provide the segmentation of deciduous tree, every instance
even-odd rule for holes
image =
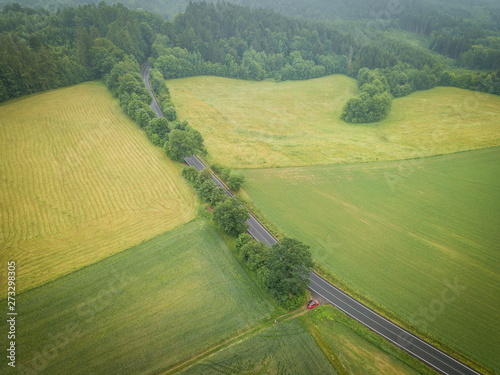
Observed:
[[[214,224],[224,232],[235,237],[244,232],[248,229],[248,225],[246,221],[249,217],[247,210],[239,205],[237,201],[233,198],[231,198],[214,208],[213,215]]]

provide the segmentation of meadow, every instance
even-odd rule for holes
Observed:
[[[426,365],[402,350],[396,347],[374,332],[347,316],[339,310],[329,305],[324,305],[315,309],[306,319],[309,329],[319,340],[330,355],[336,357],[341,364],[343,372],[347,374],[372,375],[384,374],[433,375],[437,373]]]
[[[247,180],[244,186],[245,192],[268,219],[276,224],[285,234],[309,244],[315,259],[329,276],[374,305],[392,313],[399,320],[416,327],[425,334],[459,351],[495,371],[500,371],[500,357],[496,354],[500,343],[500,336],[495,328],[500,308],[500,284],[498,244],[500,240],[498,225],[500,206],[500,147],[441,156],[402,161],[295,168],[242,170]]]
[[[258,168],[323,165],[359,162],[397,160],[437,155],[500,145],[500,97],[456,88],[438,87],[431,90],[416,92],[406,97],[394,100],[391,112],[385,120],[371,124],[348,124],[339,119],[344,103],[358,92],[356,80],[340,75],[326,77],[304,81],[289,81],[277,83],[270,81],[257,82],[215,77],[196,77],[168,80],[167,85],[177,108],[180,119],[189,121],[191,125],[202,133],[210,162],[218,162],[233,168]]]
[[[232,252],[211,224],[204,220],[198,219],[142,244],[20,295],[17,300],[19,314],[17,348],[19,356],[16,370],[29,372],[30,368],[40,374],[150,374],[165,370],[234,335],[271,317],[275,312],[275,305],[260,289],[237,261]]]
[[[3,103],[0,108],[0,250],[2,259],[17,261],[18,292],[27,290],[93,263],[145,241],[191,220],[196,216],[197,200],[172,163],[160,150],[152,145],[141,130],[125,114],[103,84],[87,83],[43,93]],[[5,269],[1,269],[0,298],[6,294]]]
[[[423,374],[432,375],[437,373],[406,353],[386,342],[377,335],[331,306],[322,306],[304,315],[281,321],[278,325],[268,326],[252,335],[244,337],[236,343],[220,350],[178,373],[183,375],[212,374],[304,374],[308,373],[340,375],[353,374],[403,374],[408,375]]]

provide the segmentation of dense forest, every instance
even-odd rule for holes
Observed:
[[[438,17],[449,16],[470,22],[482,28],[499,31],[500,17],[500,3],[496,0],[373,0],[310,0],[306,1],[300,0],[231,0],[232,3],[253,8],[263,8],[275,10],[284,15],[296,17],[302,17],[326,20],[344,19],[349,20],[359,19],[396,18],[406,14],[418,14],[423,11]],[[108,5],[121,3],[131,9],[144,10],[158,14],[167,19],[173,19],[175,14],[183,12],[190,2],[198,2],[202,0],[105,0]],[[16,0],[19,4],[25,7],[42,8],[52,11],[66,7],[75,7],[87,4],[98,4],[103,0]],[[13,2],[11,0],[0,0],[0,8]],[[207,2],[216,3],[220,0],[207,0]]]
[[[471,9],[454,7],[446,17],[435,10],[430,2],[405,3],[412,12],[406,13],[398,8],[391,8],[393,17],[380,15],[375,19],[362,19],[362,14],[342,16],[358,19],[329,21],[288,17],[269,9],[254,9],[227,3],[190,2],[183,13],[178,14],[170,21],[156,14],[139,10],[131,10],[121,4],[109,5],[102,2],[97,5],[86,5],[75,8],[68,7],[52,12],[42,9],[24,8],[17,4],[6,5],[0,14],[0,101],[26,94],[95,79],[103,79],[127,110],[133,93],[145,104],[148,99],[139,77],[139,65],[149,57],[158,79],[203,75],[213,75],[253,80],[272,79],[276,81],[309,79],[336,73],[347,74],[358,79],[361,95],[349,101],[341,118],[349,122],[373,122],[384,118],[390,110],[392,98],[405,96],[416,90],[428,89],[438,85],[451,86],[500,94],[500,37],[498,33],[498,12],[482,18],[482,24],[470,19]],[[175,122],[175,109],[169,97],[163,101],[167,119]],[[113,70],[120,63],[128,69]]]

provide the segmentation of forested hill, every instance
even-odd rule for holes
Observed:
[[[6,6],[0,14],[0,101],[19,96],[45,90],[101,78],[110,73],[114,65],[121,61],[142,62],[150,55],[152,44],[164,21],[160,16],[152,13],[133,11],[122,5],[108,6],[104,3],[97,7],[90,5],[76,8],[68,8],[56,13],[15,6]]]
[[[438,85],[451,86],[500,94],[500,36],[467,20],[451,17],[439,17],[431,13],[421,18],[424,10],[392,19],[323,21],[288,17],[267,9],[253,9],[232,4],[199,2],[189,3],[185,11],[169,21],[153,13],[131,10],[120,4],[110,6],[102,2],[98,6],[88,5],[52,12],[23,8],[16,4],[5,6],[0,14],[0,101],[26,94],[88,80],[104,78],[108,85],[113,67],[124,61],[136,73],[114,72],[124,78],[122,89],[132,91],[138,81],[138,65],[150,57],[153,66],[167,79],[198,75],[210,75],[257,80],[268,78],[278,81],[309,79],[336,73],[348,74],[358,78],[362,93],[358,102],[352,102],[343,118],[351,122],[371,122],[383,118],[389,111],[391,98],[404,96],[416,90],[428,89]]]
[[[303,17],[326,20],[343,19],[351,20],[358,19],[375,19],[379,18],[392,19],[405,15],[431,12],[436,16],[446,15],[468,21],[482,28],[500,32],[500,3],[496,0],[306,0],[276,0],[272,1],[264,0],[231,0],[230,3],[256,8],[260,7],[275,10],[284,15]],[[170,19],[176,14],[184,11],[190,2],[196,2],[201,0],[105,0],[110,5],[120,2],[129,8],[150,11]],[[42,8],[52,11],[65,7],[75,7],[86,4],[98,4],[103,0],[17,0],[16,2],[24,7]],[[11,0],[0,0],[0,8],[13,2]],[[215,3],[219,0],[205,0],[209,2]]]

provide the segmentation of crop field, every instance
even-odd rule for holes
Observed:
[[[408,354],[386,342],[382,338],[330,306],[324,306],[311,311],[306,315],[281,322],[276,326],[269,326],[253,335],[242,339],[233,345],[223,349],[179,373],[183,375],[212,374],[304,374],[308,373],[323,374],[358,374],[362,375],[373,374],[414,375],[418,374],[435,375],[435,372]],[[322,349],[311,335],[311,326],[314,326],[315,336],[320,336]]]
[[[215,354],[211,357],[178,374],[185,375],[204,375],[229,374],[233,375],[248,374],[329,374],[333,375],[337,373],[321,350],[299,320],[295,319],[268,328],[249,338]]]
[[[191,125],[202,133],[211,162],[218,162],[233,168],[258,168],[321,165],[374,161],[397,160],[436,155],[500,145],[500,97],[456,88],[440,87],[431,90],[416,92],[406,97],[394,100],[390,115],[382,122],[371,124],[348,124],[340,120],[341,111],[348,99],[356,95],[357,89],[355,80],[340,74],[306,81],[290,81],[277,83],[269,81],[257,82],[215,77],[194,77],[167,81],[180,118],[189,121]]]
[[[94,83],[86,83],[0,104],[0,249],[2,259],[15,260],[18,265],[19,289],[25,291],[126,249],[191,220],[196,215],[197,201],[170,160],[149,142],[144,134],[125,114],[104,86]],[[1,297],[5,296],[6,283],[2,282]]]
[[[233,335],[270,317],[274,312],[274,305],[243,269],[214,227],[204,220],[196,220],[130,249],[20,295],[17,299],[20,313],[17,344],[20,355],[16,366],[18,371],[32,369],[41,374],[151,374],[168,368]]]
[[[372,375],[384,374],[429,375],[436,375],[436,372],[409,354],[398,348],[345,314],[329,305],[317,307],[307,318],[308,324],[314,326],[315,335],[320,336],[323,343],[331,354],[336,357],[347,374]]]
[[[500,235],[498,228],[500,208],[500,148],[485,149],[436,157],[402,161],[297,168],[242,170],[246,178],[245,191],[258,208],[287,235],[309,244],[316,261],[334,277],[386,310],[496,371],[500,371],[500,359],[497,350],[500,346],[500,336],[496,328],[500,306],[500,254],[498,250]]]

